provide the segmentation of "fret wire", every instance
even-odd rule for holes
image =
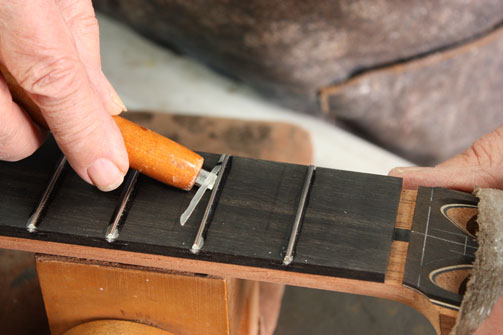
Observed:
[[[214,213],[215,201],[218,194],[221,188],[220,185],[224,175],[228,167],[230,159],[232,156],[227,154],[223,154],[220,158],[217,164],[221,164],[222,166],[220,170],[217,178],[213,187],[211,195],[207,205],[199,228],[193,244],[191,250],[192,253],[197,254],[202,248],[204,244],[204,234],[207,225],[211,218],[210,217]]]
[[[105,239],[110,243],[116,241],[119,236],[120,229],[122,228],[121,219],[127,204],[129,200],[133,190],[138,180],[139,172],[133,169],[129,174],[124,184],[120,197],[119,203],[115,209],[105,235]]]
[[[26,224],[26,228],[30,233],[34,233],[37,231],[40,221],[40,217],[43,210],[45,208],[48,201],[56,183],[58,180],[65,165],[66,161],[66,156],[62,155],[59,160],[57,164],[56,168],[42,196],[39,201],[37,206],[35,210],[28,220]]]
[[[316,167],[312,165],[310,165],[307,172],[300,199],[298,205],[297,210],[292,229],[287,249],[286,254],[283,260],[283,265],[287,266],[292,262],[294,257],[293,254],[302,221],[306,206],[307,199],[312,183],[313,177]]]

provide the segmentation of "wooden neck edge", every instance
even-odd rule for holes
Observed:
[[[0,236],[0,248],[20,250],[38,253],[95,260],[154,268],[182,272],[200,273],[227,278],[236,278],[305,287],[371,296],[392,300],[408,305],[423,314],[429,321],[438,334],[443,334],[441,323],[442,317],[455,318],[457,311],[435,305],[423,294],[402,284],[408,245],[408,242],[398,241],[393,241],[392,244],[384,283],[292,272],[239,265],[220,263],[215,263],[199,260],[187,259],[118,250],[106,249],[12,237]],[[412,220],[417,195],[417,191],[409,190],[402,190],[396,219],[395,228],[411,230]]]

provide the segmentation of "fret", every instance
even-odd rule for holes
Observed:
[[[55,170],[50,180],[48,185],[39,201],[39,202],[34,212],[30,217],[27,222],[26,227],[29,232],[32,233],[36,232],[40,221],[40,217],[43,211],[46,207],[48,201],[57,182],[66,163],[66,158],[63,154],[58,162]]]
[[[26,222],[35,209],[51,178],[58,159],[63,154],[57,147],[52,137],[47,139],[45,144],[34,154],[28,158],[18,162],[0,162],[0,225],[8,225],[16,229],[22,230],[26,232]]]
[[[221,166],[221,167],[214,185],[202,219],[196,236],[193,244],[191,248],[191,252],[195,254],[199,253],[202,248],[204,244],[204,240],[207,227],[212,218],[214,213],[214,209],[218,200],[218,197],[223,186],[223,181],[228,173],[230,162],[232,157],[229,155],[222,155],[219,160],[217,164]]]
[[[71,169],[65,169],[59,178],[58,187],[53,193],[50,204],[45,210],[45,214],[41,219],[38,233],[47,236],[53,234],[61,239],[67,240],[79,244],[83,243],[87,245],[95,241],[99,241],[99,245],[109,244],[104,238],[108,224],[116,206],[120,199],[120,188],[110,192],[102,192],[84,181]]]
[[[190,249],[196,235],[205,210],[205,205],[209,202],[210,192],[206,192],[184,226],[180,225],[179,220],[181,215],[187,207],[197,190],[197,187],[188,192],[180,190],[158,182],[144,175],[140,175],[137,182],[134,199],[131,203],[126,222],[121,231],[120,237],[115,243],[126,243],[131,246],[152,245],[152,248],[159,248],[160,252],[181,257],[192,255]],[[203,168],[210,171],[216,164],[219,159],[219,155],[203,154],[205,160]]]
[[[401,189],[401,180],[397,178],[322,168],[317,167],[316,173],[305,214],[301,233],[297,241],[295,261],[288,267],[293,270],[308,266],[318,269],[317,273],[372,281],[383,282],[389,257]]]
[[[218,206],[215,210],[211,226],[207,233],[204,250],[200,255],[204,256],[212,254],[229,255],[236,262],[243,264],[250,261],[259,264],[283,268],[282,262],[285,248],[288,243],[292,223],[294,220],[304,182],[306,167],[298,165],[270,162],[238,157],[233,157],[232,167],[226,179],[225,186],[221,192]]]
[[[316,168],[312,164],[308,169],[301,196],[294,221],[290,238],[287,249],[286,254],[283,260],[283,265],[288,266],[293,260],[293,256],[295,244],[300,231],[301,220],[303,219],[304,214],[307,200],[312,183],[313,176]]]
[[[140,172],[131,169],[122,187],[122,191],[119,202],[113,214],[105,235],[105,239],[110,243],[114,242],[119,236],[120,231],[126,219],[125,211],[128,203],[137,181]]]

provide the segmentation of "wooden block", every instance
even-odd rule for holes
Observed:
[[[0,249],[0,334],[30,335],[34,334],[41,335],[49,335],[43,301],[39,283],[34,265],[33,257],[33,253],[21,252],[10,250]]]
[[[93,320],[108,319],[129,320],[154,326],[177,335],[208,334],[222,335],[245,334],[252,334],[253,324],[259,324],[253,296],[257,294],[255,283],[242,280],[168,271],[159,269],[138,267],[52,256],[38,255],[36,259],[37,268],[47,313],[52,334],[61,334],[79,324]],[[242,326],[240,320],[245,320]]]

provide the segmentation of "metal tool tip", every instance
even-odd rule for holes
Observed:
[[[196,182],[200,186],[194,196],[191,200],[187,208],[182,214],[180,218],[180,224],[183,226],[188,220],[192,214],[207,189],[212,189],[216,181],[218,173],[221,167],[222,166],[218,165],[213,168],[211,172],[208,172],[204,170],[201,170],[200,176],[204,175],[203,181]]]
[[[183,226],[184,226],[187,221],[189,217],[185,211],[181,216],[180,219],[180,225]]]

